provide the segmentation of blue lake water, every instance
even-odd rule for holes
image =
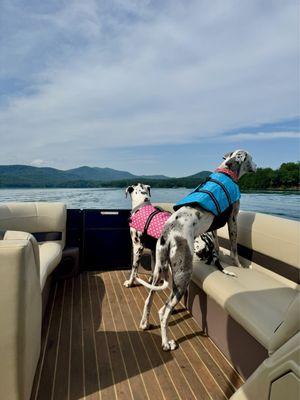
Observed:
[[[125,198],[124,190],[116,188],[94,188],[90,189],[0,189],[0,202],[19,201],[48,201],[52,202],[59,201],[66,203],[68,208],[82,208],[86,209],[91,208],[125,209],[130,208],[130,200]],[[270,192],[266,193],[243,193],[241,200],[241,209],[248,211],[255,211],[292,219],[300,220],[300,195],[296,192]],[[183,188],[173,189],[159,189],[153,188],[152,193],[152,202],[168,202],[175,203],[192,190]]]

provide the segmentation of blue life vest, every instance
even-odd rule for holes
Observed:
[[[219,216],[231,208],[234,203],[241,198],[240,191],[238,186],[231,177],[223,173],[215,172],[209,176],[207,180],[196,188],[195,190],[177,203],[174,207],[175,211],[179,209],[180,207],[185,206],[199,205],[204,209],[212,213],[216,216]]]

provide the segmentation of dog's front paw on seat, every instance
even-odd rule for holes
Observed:
[[[168,341],[162,345],[162,349],[165,351],[170,351],[174,350],[178,347],[175,341],[174,340],[170,340]]]
[[[133,286],[133,281],[129,280],[125,280],[127,281],[124,281],[123,286],[126,286],[124,287],[128,288]]]

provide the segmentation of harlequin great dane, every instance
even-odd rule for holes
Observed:
[[[132,206],[131,216],[129,221],[133,250],[133,261],[132,268],[129,279],[124,282],[124,286],[131,287],[134,283],[140,263],[144,248],[147,248],[151,250],[151,260],[155,260],[155,249],[157,241],[161,234],[164,225],[167,219],[170,217],[171,213],[165,211],[153,206],[150,201],[151,194],[149,185],[138,183],[138,184],[129,186],[126,190],[126,198],[129,192],[131,198]]]
[[[149,185],[139,183],[126,188],[126,198],[129,192],[132,203],[132,207],[131,216],[129,221],[133,252],[133,263],[129,278],[124,283],[124,287],[130,287],[134,284],[143,251],[145,247],[151,250],[151,260],[155,260],[155,249],[157,241],[161,234],[165,223],[169,218],[171,213],[165,211],[153,206],[150,201],[151,194]],[[215,248],[215,241],[213,233],[206,233],[195,239],[195,245],[194,250],[197,256],[208,264],[212,263],[220,270],[226,274],[235,275],[224,270],[219,260],[218,253]]]
[[[168,273],[170,268],[172,275],[172,292],[166,303],[159,311],[162,340],[162,347],[164,351],[174,350],[177,346],[174,340],[168,340],[167,333],[167,325],[171,313],[186,291],[192,276],[192,258],[195,238],[209,230],[214,230],[219,227],[218,222],[219,217],[227,222],[231,247],[231,256],[236,266],[240,267],[237,250],[237,224],[236,220],[239,209],[239,201],[240,195],[236,183],[246,172],[256,172],[256,165],[247,151],[237,150],[223,156],[224,160],[216,171],[205,185],[201,185],[193,192],[175,206],[175,212],[166,223],[161,236],[157,243],[156,250],[156,261],[153,276],[152,285],[139,278],[135,278],[138,282],[149,288],[150,292],[146,300],[140,325],[141,329],[145,330],[149,328],[149,317],[154,291],[165,289],[168,285]],[[217,236],[215,235],[216,249],[218,250]],[[215,198],[216,192],[221,199]],[[156,285],[162,280],[162,285]]]

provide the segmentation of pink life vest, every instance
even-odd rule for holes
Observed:
[[[129,222],[129,226],[135,229],[140,232],[147,234],[157,239],[161,236],[164,225],[171,215],[171,213],[164,211],[162,211],[150,204],[142,207],[135,212],[131,217]]]

